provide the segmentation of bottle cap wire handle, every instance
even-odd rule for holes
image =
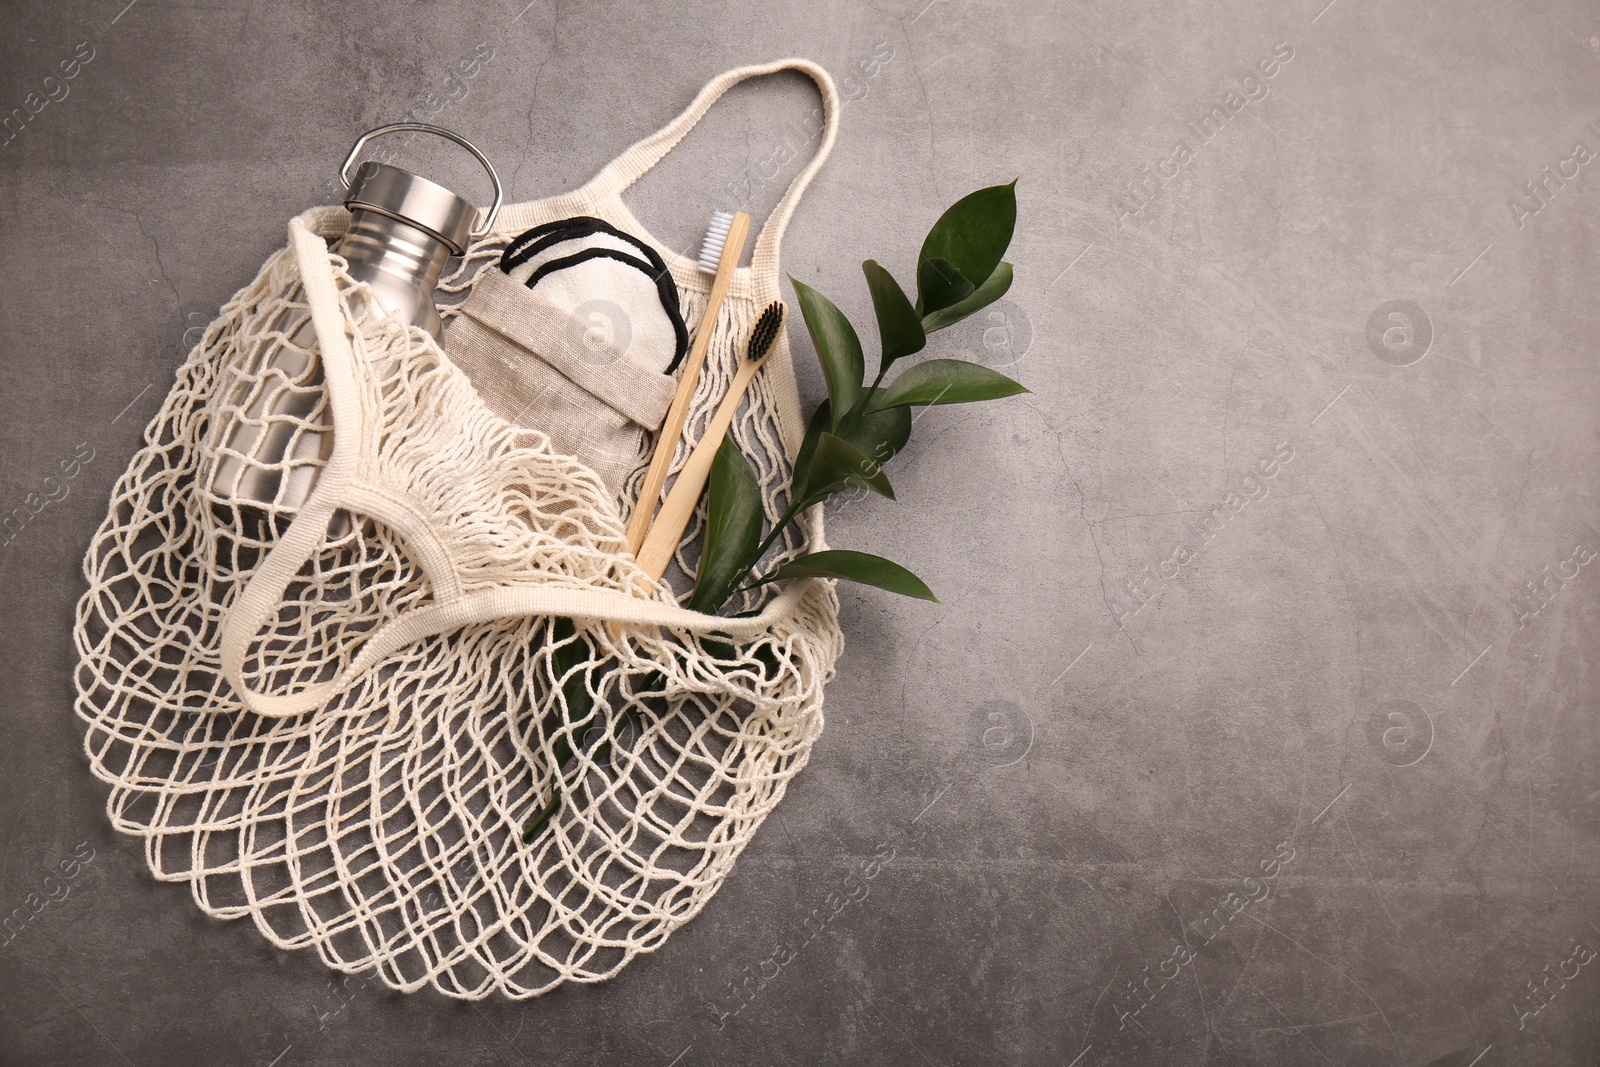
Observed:
[[[502,185],[493,166],[480,150],[464,137],[447,129],[427,124],[402,122],[386,125],[367,131],[358,138],[341,167],[340,179],[347,192],[352,186],[351,169],[364,146],[370,141],[382,135],[401,132],[421,132],[434,134],[456,143],[471,153],[482,165],[490,178],[494,193],[494,199],[480,225],[472,230],[469,236],[473,239],[481,238],[489,233],[502,205],[503,199]]]

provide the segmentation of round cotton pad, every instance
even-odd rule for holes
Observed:
[[[582,339],[600,350],[623,350],[630,361],[657,371],[673,372],[688,348],[687,331],[679,311],[677,290],[658,253],[646,243],[595,218],[575,217],[529,229],[512,242],[501,257],[500,267],[514,280],[540,289],[541,295],[572,313]]]

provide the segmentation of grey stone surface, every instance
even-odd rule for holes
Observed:
[[[1600,945],[1596,704],[1600,574],[1573,552],[1600,549],[1594,346],[1599,175],[1577,159],[1600,145],[1600,16],[1592,5],[1297,0],[1222,4],[920,0],[791,4],[453,3],[11,3],[0,42],[0,112],[10,112],[85,41],[94,54],[0,153],[0,505],[14,509],[83,444],[94,456],[1,552],[0,913],[22,905],[65,860],[77,875],[0,950],[0,1063],[9,1064],[1076,1064],[1590,1064],[1600,1055],[1600,974],[1572,944]],[[831,540],[892,555],[929,579],[943,607],[843,588],[847,647],[812,762],[705,913],[614,981],[515,1004],[335,990],[316,958],[271,950],[250,926],[209,921],[108,828],[71,707],[71,610],[86,542],[187,344],[283,237],[286,218],[333,195],[332,173],[355,134],[445,93],[448,68],[483,41],[494,58],[437,117],[485,147],[520,200],[572,188],[728,66],[791,53],[852,79],[838,148],[792,226],[784,265],[870,323],[858,261],[872,255],[904,273],[936,210],[973,187],[1021,176],[1017,285],[995,317],[939,344],[1011,368],[1034,394],[996,405],[931,411],[893,472],[901,500],[837,507]],[[631,199],[648,226],[687,247],[742,174],[759,173],[813,104],[802,81],[740,88]],[[882,844],[895,852],[865,900],[850,903],[735,1015],[737,989],[829,902],[850,866]],[[476,191],[470,164],[417,142],[441,179]],[[747,205],[763,214],[798,164],[790,161]],[[822,387],[796,336],[807,400]],[[1244,79],[1279,49],[1272,79]],[[892,51],[869,78],[853,65]]]

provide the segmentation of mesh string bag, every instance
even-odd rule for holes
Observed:
[[[117,831],[141,838],[154,877],[188,884],[196,905],[218,919],[249,918],[274,946],[315,949],[328,966],[411,992],[429,986],[453,998],[532,997],[563,983],[604,981],[702,910],[806,759],[823,726],[823,691],[842,648],[833,584],[815,579],[740,593],[722,619],[685,609],[703,515],[692,526],[664,583],[648,579],[626,550],[624,509],[591,469],[553,449],[540,429],[500,417],[425,331],[366,314],[372,299],[328,247],[349,221],[343,208],[314,208],[289,223],[289,242],[227,303],[188,358],[113,495],[84,563],[88,587],[76,610],[77,700],[91,771],[111,787],[106,809]],[[732,70],[709,83],[684,113],[571,194],[509,207],[440,288],[445,318],[518,230],[571,215],[590,215],[649,239],[620,197],[736,82],[790,68],[808,75],[822,92],[824,127],[818,150],[769,218],[723,305],[675,464],[686,459],[732,376],[759,308],[778,296],[778,243],[799,198],[832,147],[840,102],[829,75],[803,59]],[[297,317],[314,323],[320,378],[292,384],[319,391],[301,430],[332,429],[332,449],[303,505],[244,507],[211,487],[230,425],[263,387],[272,347],[306,340],[280,325]],[[769,516],[779,515],[803,427],[786,337],[781,338],[729,431],[755,468]],[[681,255],[667,258],[691,330],[703,318],[710,279]],[[773,549],[777,559],[825,547],[819,508]],[[554,813],[527,844],[522,828],[558,800]],[[643,481],[642,468],[626,481],[624,503]]]

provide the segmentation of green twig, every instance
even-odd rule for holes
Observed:
[[[522,839],[524,844],[529,844],[560,808],[565,798],[566,790],[575,786],[582,770],[581,763],[574,768],[571,777],[558,783],[549,802],[524,828]],[[593,758],[597,760],[603,757],[610,749],[619,732],[624,730],[634,722],[634,711],[630,708],[624,712],[607,736],[592,750]],[[568,729],[555,742],[559,770],[574,753]]]

